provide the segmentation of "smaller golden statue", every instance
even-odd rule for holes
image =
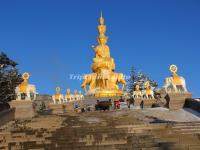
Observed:
[[[56,92],[52,97],[54,104],[62,104],[62,103],[64,99],[63,95],[60,93],[61,89],[60,87],[56,87]]]
[[[170,72],[171,70],[173,80],[173,84],[178,85],[182,85],[182,82],[181,77],[179,77],[177,73],[178,69],[179,68],[175,65],[171,65],[170,68]]]
[[[142,93],[140,89],[140,87],[141,86],[137,85],[136,84],[135,89],[133,92],[133,98],[142,98]]]
[[[149,99],[154,99],[154,90],[153,92],[152,88],[150,84],[150,81],[146,81],[144,84],[144,88],[145,88],[143,95],[144,98],[148,99],[151,98]]]
[[[176,65],[172,64],[173,65],[170,65],[169,69],[172,74],[171,77],[166,78],[164,82],[164,86],[163,87],[167,93],[176,92],[174,93],[181,92],[188,92],[186,86],[186,84],[185,79],[177,74],[178,68]]]
[[[71,100],[71,98],[72,96],[70,92],[72,91],[69,89],[67,89],[67,92],[65,96],[65,100],[66,102],[70,102]]]
[[[23,82],[16,88],[15,92],[17,96],[17,100],[21,100],[23,99],[22,96],[23,98],[22,94],[23,95],[25,96],[25,100],[35,100],[36,98],[36,96],[37,94],[35,85],[31,84],[28,83],[29,77],[30,79],[30,74],[27,72],[26,72],[22,74]]]
[[[28,84],[28,80],[30,76],[29,73],[25,72],[24,74],[23,72],[22,79],[23,77],[23,81],[19,86],[19,91],[22,93],[26,93],[27,88]]]
[[[67,90],[67,95],[70,95],[70,91],[72,90],[68,89]]]
[[[79,91],[78,98],[79,100],[83,100],[84,98],[84,97],[81,91]]]
[[[76,88],[74,91],[74,95],[73,96],[75,101],[78,100],[78,96]]]

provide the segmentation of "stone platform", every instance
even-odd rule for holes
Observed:
[[[144,101],[143,99],[144,107],[145,108],[152,108],[153,104],[157,103],[156,102],[156,100],[154,99],[145,99]]]
[[[157,103],[156,102],[156,100],[154,99],[149,99],[135,98],[134,101],[134,107],[147,108],[152,108],[153,104]]]
[[[74,111],[74,103],[77,103],[79,105],[79,109],[81,109],[83,106],[83,102],[81,101],[69,101],[71,102],[67,102],[62,104],[56,104],[50,103],[48,106],[51,111],[52,109],[51,113],[54,114],[62,114],[68,112]]]
[[[134,101],[134,107],[141,107],[142,99],[140,98],[135,98]]]
[[[51,113],[54,114],[60,114],[64,113],[65,109],[64,107],[63,109],[63,104],[49,104],[49,106],[48,106],[51,111],[52,109]]]
[[[167,103],[167,107],[171,110],[175,110],[182,109],[184,107],[186,99],[191,99],[192,95],[191,93],[168,93],[166,97]]]
[[[85,96],[84,100],[83,101],[83,106],[85,107],[89,106],[93,106],[93,107],[97,104],[97,100],[102,101],[106,100],[107,102],[110,98],[111,100],[111,101],[113,104],[115,100],[119,100],[121,98],[119,97],[95,97]]]
[[[8,104],[12,107],[10,108],[15,108],[15,117],[13,118],[18,119],[26,119],[34,117],[36,115],[33,104],[33,101],[29,100],[14,100],[12,101]]]

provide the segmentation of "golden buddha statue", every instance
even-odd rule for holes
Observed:
[[[144,98],[149,99],[149,98],[154,99],[154,92],[150,84],[150,81],[146,81],[144,84],[145,92],[144,90],[143,96]]]
[[[56,87],[55,100],[57,100],[58,102],[60,95],[60,89],[61,91],[60,87]]]
[[[28,84],[28,80],[30,76],[29,73],[25,72],[24,74],[23,72],[22,79],[23,77],[23,81],[19,86],[19,91],[22,93],[26,93],[26,91]]]
[[[151,94],[151,90],[150,83],[149,81],[146,81],[144,85],[144,87],[146,90],[146,94],[149,95]]]
[[[137,84],[135,87],[135,90],[133,92],[133,98],[141,98],[142,96],[142,91],[140,89],[140,85]]]
[[[71,96],[70,95],[71,90],[69,89],[67,89],[67,95]]]
[[[171,65],[170,68],[170,70],[172,74],[173,83],[176,85],[182,85],[182,81],[180,76],[177,74],[178,68],[176,65]]]
[[[70,94],[71,90],[69,89],[67,89],[65,97],[65,101],[69,102],[71,99],[71,92]]]
[[[106,25],[104,23],[104,19],[102,15],[102,13],[99,22],[98,29],[99,35],[97,38],[98,45],[93,47],[95,54],[95,58],[93,58],[93,62],[91,67],[93,72],[94,73],[88,74],[87,73],[84,77],[84,81],[82,85],[82,86],[85,90],[85,91],[88,95],[104,97],[102,96],[119,96],[123,95],[123,93],[124,87],[126,83],[124,79],[124,75],[121,73],[116,73],[114,72],[115,68],[115,64],[114,60],[110,55],[110,50],[108,45],[106,45],[108,40],[107,36],[105,36],[106,29]],[[122,84],[122,88],[120,89],[118,84],[120,83]],[[89,85],[89,89],[87,92],[87,85]]]
[[[64,97],[61,93],[61,88],[60,87],[56,87],[56,90],[54,91],[56,91],[54,95],[52,97],[54,105],[55,104],[61,104],[63,102],[64,98]]]
[[[93,60],[92,68],[93,72],[95,72],[99,70],[97,69],[105,68],[110,70],[114,70],[115,68],[115,66],[114,59],[110,57],[110,50],[108,45],[106,45],[107,43],[107,39],[108,39],[105,35],[106,30],[106,26],[104,24],[104,19],[102,15],[102,13],[99,21],[98,31],[100,35],[97,38],[98,44],[95,48],[94,46],[93,48],[95,52],[95,58]]]
[[[20,85],[16,87],[15,91],[17,98],[17,100],[19,100],[23,99],[22,96],[23,95],[24,95],[23,97],[25,96],[25,100],[34,100],[36,99],[36,95],[38,94],[36,91],[36,86],[32,84],[29,84],[28,81],[30,77],[30,74],[27,72],[26,72],[22,74],[23,81]]]
[[[165,78],[164,85],[163,87],[166,92],[169,93],[175,92],[176,93],[184,92],[188,92],[186,87],[186,83],[185,78],[184,78],[181,76],[180,76],[177,74],[178,68],[176,65],[172,64],[173,65],[170,65],[169,69],[172,75],[170,76],[172,77],[169,77]]]

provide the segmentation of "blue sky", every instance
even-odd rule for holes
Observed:
[[[70,74],[82,74],[91,72],[92,59],[95,55],[90,45],[95,45],[98,34],[97,29],[98,20],[101,10],[104,16],[107,27],[108,44],[110,47],[111,55],[115,60],[117,72],[122,72],[129,75],[132,64],[139,70],[141,70],[158,82],[159,86],[163,86],[163,81],[165,77],[170,76],[169,67],[170,64],[177,64],[179,68],[179,74],[186,78],[188,89],[196,96],[200,96],[200,70],[198,69],[200,65],[199,57],[200,53],[200,0],[102,0],[0,0],[0,51],[4,51],[10,57],[18,62],[20,72],[29,71],[31,75],[30,82],[36,85],[39,93],[44,94],[53,94],[57,85],[61,86],[63,94],[67,88],[76,89],[80,89],[81,80],[69,80]]]

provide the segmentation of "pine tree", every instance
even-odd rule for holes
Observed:
[[[137,71],[133,65],[131,68],[130,78],[127,80],[128,84],[128,89],[130,94],[132,95],[136,85],[140,85],[142,91],[144,88],[144,83],[147,81],[149,81],[151,86],[152,87],[156,88],[157,87],[157,83],[145,74],[142,72],[137,72]]]
[[[11,100],[15,99],[15,89],[22,81],[21,75],[18,72],[17,67],[16,69],[17,63],[9,58],[8,58],[6,54],[2,52],[1,54],[0,52],[0,102],[1,108],[7,104],[7,102],[11,101]]]
[[[137,84],[139,84],[141,88],[142,86],[142,90],[144,87],[144,83],[147,81],[149,81],[151,86],[152,87],[156,88],[158,86],[157,83],[148,76],[142,72],[138,72],[137,74],[137,78],[136,80]]]
[[[136,70],[134,66],[132,66],[131,69],[130,77],[127,81],[128,85],[128,90],[130,94],[132,94],[134,90],[137,76]]]

